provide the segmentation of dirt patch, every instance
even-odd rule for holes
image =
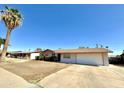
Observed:
[[[69,64],[68,64],[60,63],[62,64],[53,62],[37,61],[28,61],[30,62],[18,63],[1,63],[0,66],[1,67],[13,73],[22,77],[26,80],[31,83],[35,83],[34,84],[41,80],[45,77],[60,70],[65,68],[71,65]]]
[[[0,68],[0,88],[19,88],[32,87],[36,87],[36,85],[28,83],[27,81],[20,77],[10,72],[5,70],[5,69]]]

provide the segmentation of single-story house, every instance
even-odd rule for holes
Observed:
[[[36,56],[40,56],[40,52],[25,52],[19,51],[15,51],[13,52],[9,52],[7,56],[10,57],[14,58],[27,59],[31,59],[31,60],[35,59]]]
[[[42,52],[30,52],[30,58],[31,60],[35,60],[36,58],[36,56],[40,56],[40,53]]]
[[[24,58],[33,60],[37,57],[35,56],[40,56],[42,53],[44,57],[44,60],[51,61],[51,60],[59,62],[72,63],[82,64],[97,65],[105,65],[105,66],[109,65],[108,57],[108,53],[112,53],[113,52],[109,50],[104,48],[82,48],[78,49],[66,49],[52,50],[48,49],[44,51],[27,52],[23,52],[19,51],[19,52],[10,53],[12,57],[13,56],[17,58]]]
[[[53,50],[47,49],[42,52],[45,57],[50,57],[54,55],[55,53]]]
[[[82,48],[80,49],[67,49],[61,50],[63,49],[57,50],[55,50],[55,53],[58,57],[58,61],[68,63],[74,63],[83,64],[98,65],[104,65],[102,66],[106,65],[105,66],[109,65],[108,57],[108,53],[113,52],[108,50],[109,49],[101,48]]]
[[[19,58],[22,59],[20,58],[26,59],[30,59],[30,52],[26,52],[18,51],[11,51],[13,52],[9,52],[7,55],[7,57],[18,58]]]
[[[51,57],[55,54],[54,51],[53,51],[49,49],[47,49],[43,51],[37,48],[35,51],[31,52],[25,52],[19,51],[15,51],[8,53],[8,57],[11,56],[9,57],[17,58],[28,59],[35,60],[38,55],[39,57],[41,53],[45,58],[44,61],[46,58],[46,60],[50,57]]]
[[[41,48],[37,48],[34,52],[30,52],[30,58],[31,60],[35,60],[37,56],[41,56],[39,55],[43,52]]]
[[[52,59],[54,55],[55,54],[53,50],[47,49],[42,52],[44,57],[44,60],[47,61],[53,61],[53,59]]]
[[[43,51],[39,50],[37,50],[33,52],[29,52],[29,59],[34,60],[36,59],[36,56],[40,56],[41,53],[45,58],[43,59],[45,60],[49,59],[48,58],[53,56],[54,55],[54,51],[50,50],[51,49],[47,49]]]

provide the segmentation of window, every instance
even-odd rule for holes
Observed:
[[[71,58],[70,54],[63,54],[63,58]]]

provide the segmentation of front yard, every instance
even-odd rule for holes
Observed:
[[[16,63],[0,63],[0,67],[4,68],[4,69],[9,71],[24,78],[26,80],[31,83],[36,83],[45,77],[60,70],[69,66],[71,64],[67,64],[61,63],[62,64],[53,62],[37,61],[29,61],[31,62]]]
[[[84,87],[88,88],[88,87],[92,88],[96,87],[96,88],[100,87],[101,88],[108,87],[106,88],[115,87],[124,87],[124,70],[123,66],[110,65],[108,66],[91,66],[85,65],[69,64],[53,62],[37,61],[29,61],[29,62],[5,63],[0,63],[0,67],[19,76],[23,78],[30,83],[32,83],[41,87],[45,87],[52,88],[52,87],[57,88],[73,88],[84,88]],[[9,82],[8,79],[7,82]]]

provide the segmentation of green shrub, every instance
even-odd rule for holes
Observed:
[[[39,57],[39,60],[43,60],[44,58],[43,54],[42,56],[41,54]]]
[[[39,60],[39,56],[36,56],[35,59],[38,60]]]

